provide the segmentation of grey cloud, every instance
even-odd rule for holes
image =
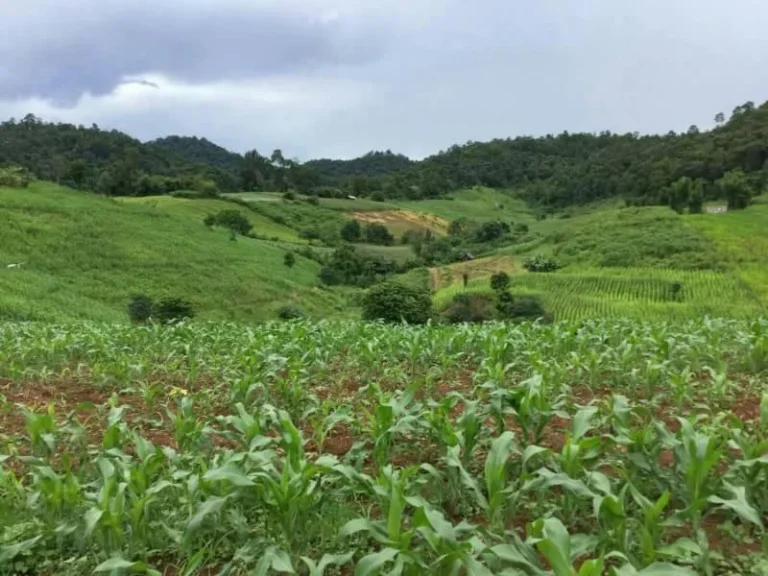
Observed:
[[[324,66],[359,64],[377,58],[383,39],[372,23],[340,18],[323,18],[322,6],[312,4],[225,0],[207,2],[168,0],[162,2],[98,0],[81,0],[68,4],[66,13],[53,0],[30,0],[32,7],[10,8],[13,24],[0,38],[0,99],[37,97],[72,103],[85,92],[97,95],[109,93],[126,77],[152,72],[194,83],[231,79],[251,78],[275,74],[298,74]]]
[[[462,142],[520,135],[599,130],[654,132],[711,126],[714,115],[749,100],[768,100],[768,76],[762,73],[768,40],[764,30],[768,9],[764,0],[581,0],[574,2],[547,0],[239,0],[177,0],[103,0],[111,9],[95,12],[95,0],[74,0],[70,3],[91,8],[95,16],[90,20],[53,13],[41,26],[32,16],[10,19],[21,24],[9,36],[0,34],[0,117],[28,111],[2,104],[3,95],[76,95],[85,86],[96,92],[107,92],[126,75],[140,79],[153,73],[199,83],[220,79],[247,79],[276,73],[298,80],[302,91],[314,99],[315,75],[334,88],[312,106],[300,99],[279,105],[217,103],[164,101],[154,106],[128,108],[83,100],[77,109],[59,118],[120,128],[145,139],[173,133],[202,135],[236,150],[280,148],[303,159],[320,156],[351,157],[373,149],[392,149],[419,157]],[[328,106],[349,87],[364,86],[359,97]],[[227,6],[213,13],[211,5]]]

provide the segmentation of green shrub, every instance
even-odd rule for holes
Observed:
[[[499,300],[498,307],[500,314],[504,319],[519,321],[534,321],[539,319],[550,320],[550,316],[546,311],[541,303],[537,298],[531,297],[513,297],[507,293],[508,298],[502,296]]]
[[[142,294],[137,294],[132,296],[128,306],[128,314],[131,322],[139,324],[148,322],[152,318],[154,304],[151,298]]]
[[[214,181],[208,180],[200,180],[196,186],[196,190],[199,192],[201,196],[209,198],[214,198],[219,196],[219,189],[217,185]]]
[[[194,311],[191,304],[179,298],[168,298],[155,302],[148,295],[138,294],[131,297],[128,307],[128,314],[131,321],[135,323],[146,323],[150,321],[155,321],[165,324],[169,324],[173,323],[194,317]]]
[[[229,229],[237,234],[246,235],[250,232],[252,226],[249,220],[238,210],[223,210],[214,215],[209,214],[204,218],[203,223],[207,226],[220,226]]]
[[[498,293],[499,292],[505,292],[509,290],[511,282],[508,274],[504,272],[499,272],[492,275],[490,281],[491,289]]]
[[[384,192],[380,190],[377,190],[372,193],[370,197],[372,201],[380,202],[384,202],[386,199]]]
[[[284,265],[289,268],[289,269],[293,267],[296,261],[295,255],[291,252],[287,252],[284,256]]]
[[[287,192],[282,195],[283,200],[288,201],[294,201],[296,198],[294,193],[292,192]]]
[[[370,223],[365,225],[363,232],[363,239],[366,243],[389,246],[394,244],[395,240],[394,236],[393,236],[385,225],[378,223]]]
[[[194,312],[192,305],[188,302],[179,298],[165,298],[153,305],[152,316],[153,319],[163,324],[170,324],[193,318]]]
[[[532,257],[526,258],[523,265],[525,269],[531,272],[550,272],[555,271],[561,267],[555,260],[539,255],[537,255]]]
[[[326,285],[331,286],[337,285],[341,283],[341,278],[339,273],[333,268],[329,266],[324,266],[319,273],[319,277],[322,283]]]
[[[284,305],[278,310],[277,314],[280,319],[285,320],[303,319],[305,316],[304,312],[298,307],[294,305]]]
[[[29,177],[24,169],[16,166],[9,166],[11,167],[0,168],[0,187],[21,188],[27,188],[29,183]]]
[[[362,228],[357,220],[352,219],[345,223],[343,227],[341,228],[340,235],[343,240],[350,243],[359,242],[362,236]]]
[[[510,232],[510,228],[507,223],[499,221],[489,221],[482,224],[475,230],[475,241],[479,243],[487,243],[501,238]]]
[[[440,311],[440,317],[452,324],[463,323],[479,323],[496,319],[497,315],[496,304],[492,295],[479,293],[473,294],[459,293]]]
[[[363,300],[363,318],[367,320],[382,320],[386,322],[398,323],[403,321],[412,324],[424,324],[430,319],[432,311],[432,304],[430,295],[428,290],[404,285],[392,282],[386,282],[370,288]]]

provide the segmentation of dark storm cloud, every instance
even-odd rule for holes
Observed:
[[[0,38],[0,100],[38,97],[59,102],[73,102],[86,92],[96,95],[109,93],[127,76],[137,76],[150,72],[193,83],[258,77],[275,74],[295,74],[326,65],[357,64],[376,57],[379,36],[374,29],[338,18],[327,18],[310,3],[303,5],[297,3],[225,0],[214,2],[167,0],[163,2],[122,2],[111,0],[82,0],[67,4],[67,11],[61,8],[62,3],[49,0],[31,0],[28,4],[10,8],[12,27],[6,27]]]

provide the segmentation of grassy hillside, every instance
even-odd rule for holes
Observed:
[[[286,248],[264,241],[242,238],[230,242],[227,231],[206,229],[198,218],[175,208],[188,205],[178,201],[167,201],[174,209],[162,209],[157,205],[116,201],[39,182],[24,190],[0,188],[0,302],[0,319],[62,321],[78,318],[112,321],[126,320],[126,305],[131,294],[139,292],[155,297],[176,296],[191,300],[201,318],[255,320],[273,317],[277,308],[284,303],[296,303],[313,316],[349,315],[345,297],[338,292],[320,288],[317,284],[318,264],[297,255],[296,264],[290,271],[282,265]],[[6,266],[21,263],[20,269]],[[198,210],[197,205],[189,205],[190,210]]]
[[[480,187],[475,187],[468,189],[457,191],[443,198],[410,202],[399,202],[392,205],[411,211],[420,212],[434,215],[449,221],[461,218],[467,218],[479,220],[511,219],[516,223],[525,223],[533,221],[534,217],[529,207],[512,193]]]
[[[202,220],[209,214],[213,214],[225,210],[239,210],[253,225],[252,231],[262,237],[287,242],[306,242],[299,237],[297,231],[287,226],[281,225],[259,213],[242,206],[224,200],[212,199],[190,199],[167,196],[155,196],[153,197],[125,198],[120,200],[128,203],[145,205],[157,210],[173,214],[186,216],[194,219],[202,225]]]
[[[553,256],[564,265],[573,265],[607,267],[666,267],[678,269],[724,269],[725,261],[714,243],[688,225],[690,221],[667,208],[655,207],[644,208],[598,209],[592,212],[565,219],[556,218],[537,223],[535,228],[546,240],[535,248],[534,252]],[[527,252],[531,248],[524,246],[518,252]]]
[[[710,239],[717,247],[727,266],[753,291],[758,294],[763,301],[768,302],[768,205],[763,203],[763,197],[759,203],[741,211],[730,212],[723,214],[705,214],[686,217],[688,225]]]
[[[489,276],[497,270],[512,275],[513,294],[537,296],[557,319],[577,319],[603,317],[660,318],[690,318],[704,315],[746,317],[765,313],[768,302],[768,205],[758,205],[741,212],[683,216],[661,207],[621,208],[599,205],[588,211],[583,210],[532,223],[526,241],[501,248],[495,256],[433,269],[430,284],[436,289],[435,302],[438,308],[463,290],[462,273],[470,274],[469,291],[489,292]],[[523,260],[534,253],[555,258],[565,269],[549,274],[530,274],[522,268]],[[684,287],[679,296],[672,296],[671,285],[677,281]]]

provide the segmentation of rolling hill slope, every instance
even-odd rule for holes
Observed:
[[[241,237],[232,242],[226,230],[207,230],[198,217],[154,206],[109,199],[44,183],[37,183],[24,190],[0,188],[0,306],[0,320],[66,321],[81,318],[108,321],[125,321],[127,302],[133,293],[145,293],[153,297],[181,297],[192,302],[201,318],[255,320],[273,318],[281,304],[294,303],[314,317],[350,315],[343,291],[332,291],[319,287],[317,281],[318,263],[296,255],[296,265],[290,270],[282,264],[286,248],[270,242]],[[9,264],[23,264],[9,269]]]

